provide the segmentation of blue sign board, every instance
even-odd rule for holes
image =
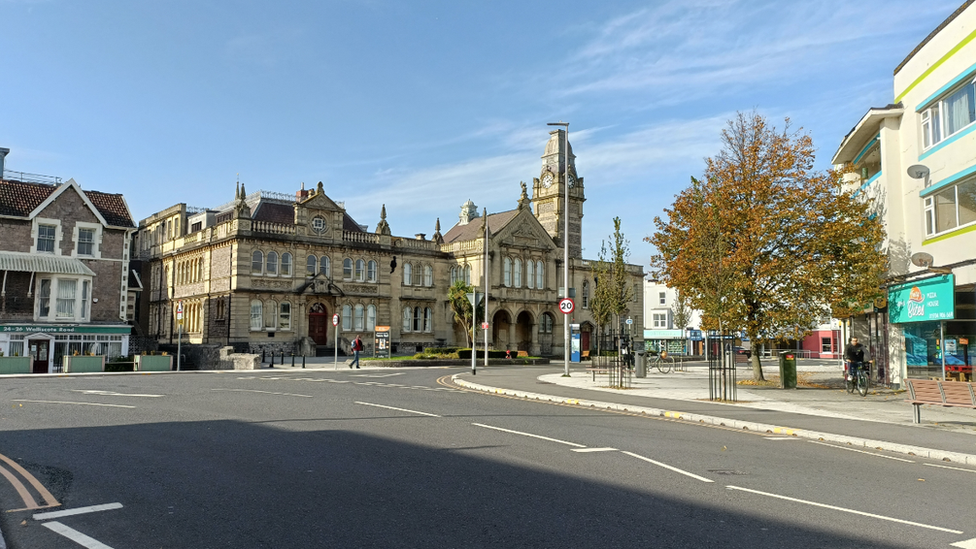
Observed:
[[[571,362],[578,363],[581,361],[581,334],[577,331],[573,331],[571,339],[571,349],[570,358]]]
[[[703,339],[703,334],[701,330],[689,330],[689,339],[693,341],[702,341]]]

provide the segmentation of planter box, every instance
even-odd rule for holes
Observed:
[[[0,374],[27,374],[31,373],[31,369],[32,357],[28,356],[16,356],[12,357],[0,357]]]
[[[134,358],[136,371],[172,371],[173,356],[141,355],[136,355]]]
[[[69,373],[100,372],[104,372],[105,356],[83,356],[63,356],[63,373]]]

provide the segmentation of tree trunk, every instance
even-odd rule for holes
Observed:
[[[753,371],[753,379],[756,381],[765,381],[762,370],[759,353],[754,352],[751,356],[751,363]]]

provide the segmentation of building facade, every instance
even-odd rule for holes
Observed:
[[[0,241],[0,272],[3,278],[0,293],[0,351],[5,356],[31,356],[33,373],[61,372],[62,356],[78,354],[92,354],[116,357],[128,354],[131,327],[128,323],[130,240],[135,228],[123,195],[84,190],[72,179],[62,183],[55,178],[6,171],[0,181],[0,225],[3,237]],[[6,156],[8,149],[0,149],[0,155]]]
[[[976,4],[971,0],[965,2],[914,49],[894,71],[894,101],[885,107],[871,108],[843,140],[832,161],[836,167],[854,167],[849,182],[876,205],[876,212],[885,222],[890,273],[887,297],[868,304],[864,316],[854,319],[852,334],[869,343],[870,354],[877,362],[883,377],[898,386],[906,376],[941,374],[943,367],[970,372],[976,355],[971,347],[976,335],[976,107]]]
[[[456,325],[448,296],[449,288],[457,279],[488,291],[488,345],[493,348],[525,351],[533,355],[562,355],[564,322],[581,325],[583,349],[596,345],[590,335],[595,329],[587,304],[594,282],[589,261],[582,258],[580,248],[585,190],[562,130],[552,132],[544,152],[539,177],[533,178],[531,199],[525,183],[512,211],[482,214],[471,200],[462,206],[458,222],[442,235],[438,218],[432,235],[395,236],[387,222],[385,205],[372,232],[349,216],[343,204],[330,199],[322,182],[313,190],[299,189],[294,196],[262,191],[250,194],[240,185],[232,202],[213,209],[193,210],[180,203],[140,221],[135,251],[142,264],[144,330],[161,344],[173,344],[181,338],[184,345],[232,345],[241,350],[306,355],[347,351],[357,333],[370,343],[374,332],[389,333],[393,352],[405,354],[436,346],[466,346],[468,328]],[[567,317],[557,307],[563,279],[563,247],[568,239],[570,287],[578,289],[577,309]],[[565,193],[570,199],[570,238],[563,235]],[[635,289],[639,289],[643,274],[641,266],[629,265]],[[631,310],[639,319],[643,293],[637,290]],[[183,309],[182,326],[175,316],[180,303]],[[569,180],[563,175],[569,161]],[[477,329],[480,346],[484,331]]]

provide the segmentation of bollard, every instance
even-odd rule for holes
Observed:
[[[262,350],[262,356],[261,361],[262,363],[266,362],[266,351],[263,347]]]
[[[291,367],[295,367],[295,357],[294,353],[291,353]]]
[[[306,363],[305,356],[303,353],[302,358],[302,367],[303,369],[307,366],[305,365]]]
[[[280,355],[280,365],[284,366],[284,361],[285,355],[283,350],[282,348]]]

